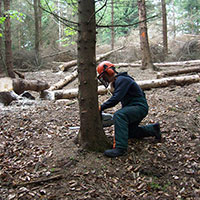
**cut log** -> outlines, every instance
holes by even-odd
[[[61,89],[62,88],[77,77],[78,75],[77,69],[76,71],[75,71],[71,74],[67,76],[63,79],[58,82],[50,87],[49,89],[50,91],[55,90]]]
[[[180,85],[182,86],[186,84],[190,84],[195,83],[200,81],[200,79],[199,75],[192,75],[190,76],[174,77],[158,79],[150,80],[139,81],[137,82],[143,90],[147,90],[152,88],[156,88],[165,87],[172,85]],[[46,90],[41,93],[41,98],[48,100],[55,100],[64,98],[74,98],[78,96],[78,88],[74,88],[74,89],[63,90],[59,90],[51,91]],[[105,94],[109,91],[103,86],[99,86],[98,89],[98,94]]]
[[[60,68],[61,71],[66,71],[73,66],[76,66],[77,64],[77,60],[74,60],[70,61],[66,63],[59,65],[58,68]]]
[[[173,85],[178,85],[182,86],[186,84],[190,84],[195,83],[200,81],[200,79],[199,75],[192,75],[188,76],[176,77],[171,77],[159,79],[150,80],[142,81],[138,81],[138,83],[143,90],[151,89],[152,88],[156,88],[165,87]]]
[[[172,76],[182,74],[194,72],[200,72],[200,66],[196,66],[198,67],[192,67],[186,68],[175,70],[166,71],[160,72],[157,73],[157,78],[160,78],[168,76]]]
[[[44,81],[36,80],[32,80],[16,79],[12,79],[8,77],[5,77],[0,79],[0,92],[8,92],[13,90],[14,92],[18,94],[22,94],[25,91],[29,90],[34,91],[38,91],[38,92],[49,88],[49,84]]]
[[[78,88],[72,88],[74,89],[60,90],[55,90],[53,91],[45,90],[41,92],[40,98],[47,100],[52,100],[65,99],[69,99],[74,98],[78,96]],[[98,89],[98,94],[101,95],[105,94],[109,91],[103,86],[99,86]]]
[[[17,95],[12,91],[8,91],[6,92],[5,90],[4,92],[0,92],[0,103],[1,103],[6,106],[8,106],[12,101],[16,100],[18,95]]]
[[[59,67],[61,71],[67,71],[70,67],[78,65],[77,64],[77,60],[72,60],[72,61],[62,64],[59,66],[57,67]],[[120,47],[114,50],[108,52],[104,54],[97,56],[96,60],[97,62],[113,53],[114,52],[118,51],[124,48],[124,46],[122,47]]]
[[[187,67],[200,65],[200,60],[191,60],[189,61],[174,62],[158,63],[152,63],[156,66],[159,67],[171,67],[180,66],[184,67],[188,66]],[[115,66],[118,67],[140,67],[143,65],[140,63],[116,63]]]

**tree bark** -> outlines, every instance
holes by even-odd
[[[77,60],[73,60],[68,62],[67,62],[60,65],[59,67],[61,71],[66,71],[70,68],[77,65]],[[96,62],[97,62],[113,53],[113,52],[118,51],[124,48],[125,47],[119,47],[119,48],[112,50],[104,54],[102,54],[98,56],[97,55]]]
[[[142,54],[142,65],[141,69],[144,70],[148,68],[152,68],[154,70],[158,69],[153,65],[153,64],[150,50],[148,38],[147,26],[146,19],[146,13],[145,0],[138,0],[138,5],[139,21],[144,21],[140,23],[139,22],[140,36],[140,43]]]
[[[166,5],[165,0],[161,0],[162,2],[162,23],[163,31],[162,29],[163,33],[163,40],[164,54],[166,55],[168,52],[168,45],[167,30],[167,20]]]
[[[111,24],[114,25],[114,4],[113,0],[111,0]],[[115,38],[114,30],[114,26],[112,26],[111,31],[111,39],[112,37],[111,42],[111,48],[113,51],[114,47],[114,36]]]
[[[8,13],[6,15],[6,19],[4,23],[5,25],[5,32],[4,30],[5,38],[5,62],[8,74],[9,77],[14,78],[15,78],[15,75],[13,71],[13,64],[12,47],[11,34],[10,17]],[[10,9],[10,0],[4,0],[4,8],[5,12],[8,12]]]
[[[3,73],[3,61],[2,46],[2,37],[0,37],[0,74]],[[2,1],[0,1],[0,17],[2,17]],[[2,26],[0,23],[0,33],[2,33],[2,30],[1,32],[2,28]]]
[[[7,106],[13,101],[17,99],[13,92],[0,92],[0,103],[6,106]]]
[[[25,91],[29,90],[34,91],[39,91],[37,92],[48,89],[49,87],[48,83],[47,83],[44,81],[36,80],[32,80],[16,79],[12,79],[8,77],[4,78],[1,78],[0,81],[0,92],[8,92],[13,90],[16,94],[21,94]]]
[[[168,76],[172,76],[182,74],[194,72],[200,72],[200,66],[196,67],[184,68],[182,69],[174,70],[159,72],[157,74],[157,78],[160,78]]]
[[[98,108],[97,82],[96,73],[96,54],[95,50],[96,40],[96,32],[95,9],[95,0],[86,0],[84,1],[78,1],[78,63],[78,69],[79,89],[78,98],[79,102],[80,122],[80,132],[78,140],[80,145],[84,148],[95,151],[104,151],[108,146],[108,141],[103,131],[103,129]]]
[[[39,67],[40,63],[40,46],[41,36],[40,38],[41,26],[40,28],[41,23],[40,21],[41,19],[39,10],[40,8],[39,9],[40,4],[40,0],[34,0],[34,10],[35,26],[35,54],[36,62]]]
[[[159,79],[148,80],[140,81],[136,81],[143,90],[148,90],[154,88],[158,88],[167,87],[173,85],[178,85],[183,86],[183,85],[195,83],[200,82],[200,78],[199,75],[192,75],[188,76],[176,77],[171,77]],[[60,90],[49,91],[47,90],[43,91],[42,94],[41,98],[43,98],[47,100],[67,99],[76,98],[78,95],[78,89],[76,88],[72,88],[74,89]],[[108,89],[107,89],[103,86],[99,86],[98,89],[98,94],[101,95],[106,94],[108,93]]]

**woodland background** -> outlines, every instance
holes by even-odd
[[[76,58],[76,41],[77,39],[76,24],[71,23],[71,21],[77,22],[77,6],[76,1],[52,1],[48,0],[28,1],[17,0],[10,2],[11,26],[11,36],[12,44],[13,64],[15,68],[23,70],[36,70],[46,68],[49,61],[68,61]],[[161,12],[162,8],[161,1],[146,1],[147,17],[158,16],[148,21],[148,25],[149,41],[153,56],[153,61],[156,62],[198,59],[199,54],[198,50],[199,18],[199,0],[192,1],[186,0],[166,1],[167,15],[167,32],[169,44],[169,52],[168,56],[163,56],[163,49],[162,16]],[[126,27],[115,27],[113,37],[112,38],[113,30],[111,27],[107,28],[97,28],[97,53],[101,53],[109,50],[113,45],[117,46],[126,45],[127,56],[118,57],[118,60],[113,60],[116,62],[133,62],[141,59],[139,41],[138,24]],[[107,6],[96,13],[96,20],[99,25],[117,24],[126,25],[137,23],[139,21],[138,14],[137,1],[117,0],[113,2],[113,10],[112,7],[112,1],[107,2]],[[1,71],[5,72],[5,37],[3,25],[3,16],[2,18],[1,29],[2,37],[0,38],[1,52]],[[96,6],[97,11],[106,1],[97,1]],[[4,13],[3,0],[1,3],[1,12]],[[115,17],[112,23],[112,16]],[[111,41],[115,37],[114,42]]]

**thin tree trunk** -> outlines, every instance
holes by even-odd
[[[39,20],[40,20],[39,14],[39,10],[40,0],[34,0],[34,10],[35,26],[35,53],[36,63],[39,67],[40,63],[40,24]]]
[[[166,55],[168,52],[168,45],[167,30],[167,20],[166,5],[165,0],[162,0],[162,18],[163,34],[163,40],[164,54]]]
[[[59,45],[60,49],[62,46],[62,40],[61,42],[62,36],[62,24],[60,20],[58,22],[58,35]],[[57,8],[58,6],[58,16],[60,17],[61,16],[61,12],[62,6],[61,8],[60,0],[58,0],[57,6],[58,4]]]
[[[139,24],[140,32],[140,43],[142,54],[142,68],[143,70],[149,68],[153,68],[151,69],[156,70],[156,67],[153,65],[150,50],[148,39],[147,25],[146,22],[146,13],[145,0],[138,0],[138,5],[139,21],[144,21]]]
[[[96,33],[95,10],[95,0],[86,0],[84,1],[78,1],[78,25],[79,23],[78,30],[78,68],[79,90],[78,98],[79,100],[80,124],[79,143],[82,147],[90,150],[99,151],[104,151],[108,146],[108,141],[103,131],[102,123],[100,117],[98,109],[97,81],[96,76],[96,54],[95,49]]]
[[[13,63],[12,48],[11,33],[10,18],[9,14],[6,15],[5,26],[5,32],[4,30],[5,38],[5,62],[8,74],[9,77],[14,78],[15,78],[15,75],[13,71]],[[4,8],[5,12],[10,10],[10,0],[4,0]]]
[[[113,25],[114,25],[114,4],[113,0],[111,2],[111,21],[112,25]],[[113,51],[114,47],[114,26],[113,26],[112,26],[111,33],[112,31],[111,35],[112,35],[111,39],[112,38],[111,44],[111,48]]]
[[[0,37],[0,74],[3,73],[3,62],[2,47],[2,37]],[[0,17],[2,17],[2,1],[0,1]],[[1,29],[2,31],[2,26],[0,23],[0,32],[2,35]]]
[[[176,16],[175,9],[174,0],[172,1],[173,5],[172,7],[173,11],[172,9],[173,15],[173,20],[172,18],[173,24],[172,26],[173,30],[172,28],[173,32],[173,37],[175,40],[176,36]]]

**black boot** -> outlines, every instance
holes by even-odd
[[[104,154],[105,156],[110,157],[116,157],[125,155],[127,152],[127,150],[126,149],[114,148],[115,149],[110,149],[105,151]]]
[[[160,128],[160,124],[159,123],[155,123],[153,126],[154,130],[155,130],[154,135],[156,140],[161,141],[162,138]]]

